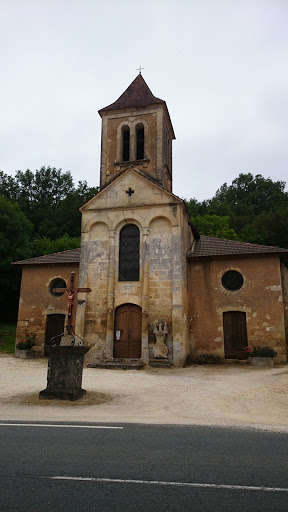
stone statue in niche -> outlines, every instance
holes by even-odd
[[[153,348],[153,352],[154,358],[159,359],[168,359],[167,354],[168,356],[168,349],[165,343],[165,335],[167,335],[168,334],[167,323],[165,322],[163,327],[163,323],[160,322],[154,326],[153,332],[154,336],[155,334],[156,342]]]

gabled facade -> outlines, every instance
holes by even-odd
[[[90,293],[78,293],[77,300],[75,332],[91,346],[86,359],[90,365],[113,364],[120,360],[145,364],[159,363],[159,354],[155,348],[157,336],[165,340],[165,361],[175,366],[183,366],[187,360],[206,354],[228,360],[245,359],[244,345],[269,345],[278,351],[277,362],[287,362],[288,304],[288,270],[286,265],[288,250],[199,236],[196,228],[189,223],[189,217],[184,202],[172,193],[172,142],[175,137],[166,103],[153,95],[142,76],[138,76],[115,102],[99,111],[102,121],[100,192],[81,208],[82,220],[81,249],[18,262],[24,268],[20,297],[17,340],[23,335],[25,327],[37,333],[37,351],[43,353],[44,347],[67,321],[67,295],[52,293],[59,280],[68,284],[71,270],[75,271],[79,288],[92,288]]]
[[[147,365],[152,357],[152,349],[155,342],[153,330],[155,324],[161,322],[167,324],[168,332],[166,342],[169,349],[169,360],[177,365],[183,365],[189,352],[187,278],[186,254],[192,247],[193,236],[184,202],[134,169],[128,168],[112,181],[96,196],[81,208],[82,218],[82,240],[79,279],[80,287],[92,287],[92,292],[87,295],[85,304],[77,312],[76,330],[89,342],[94,344],[88,355],[90,362],[106,359],[111,360],[115,357],[115,339],[117,328],[115,324],[115,313],[120,306],[131,304],[138,306],[141,337],[141,358]],[[133,258],[139,271],[134,274],[128,270]],[[129,353],[123,349],[122,356],[129,359]],[[137,243],[138,249],[134,254],[131,251]],[[125,239],[125,229],[128,234]],[[128,330],[135,328],[128,326]]]

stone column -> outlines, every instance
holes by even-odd
[[[129,156],[130,161],[135,161],[136,159],[136,137],[135,124],[131,124],[133,123],[129,124],[130,128],[130,158]]]
[[[77,298],[75,306],[76,312],[75,327],[75,331],[80,337],[84,339],[85,333],[85,319],[87,296],[87,292],[82,292],[76,295]],[[86,233],[82,233],[81,254],[81,258],[80,262],[79,271],[78,286],[83,288],[88,286],[87,278],[88,274],[88,255],[89,251],[88,234]],[[67,325],[67,320],[65,320],[65,325]]]
[[[105,360],[113,359],[114,332],[114,298],[115,276],[115,260],[116,262],[115,253],[115,230],[109,230],[109,253],[108,276],[108,289],[107,312],[107,325],[106,344],[104,352],[104,356]]]
[[[141,359],[147,364],[149,364],[149,355],[148,336],[149,300],[149,229],[144,227],[143,232],[143,241],[142,258],[143,276],[142,299],[142,338]]]
[[[181,366],[183,360],[182,321],[182,312],[183,308],[182,299],[182,266],[181,243],[181,228],[177,227],[173,227],[172,230],[172,322],[173,344],[173,366]]]

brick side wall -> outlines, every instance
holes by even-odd
[[[279,258],[277,254],[272,256],[242,258],[220,259],[213,261],[189,261],[190,329],[192,355],[208,353],[224,357],[223,318],[223,311],[241,311],[246,312],[248,337],[248,344],[253,345],[269,345],[277,350],[278,356],[275,361],[282,362],[287,361],[282,289]],[[240,290],[231,292],[224,289],[221,283],[221,278],[224,272],[231,269],[239,271],[244,276],[244,285]]]
[[[288,269],[286,265],[282,262],[281,265],[282,289],[283,287],[283,300],[284,314],[285,326],[286,338],[287,354],[288,352]]]
[[[16,341],[19,341],[24,337],[25,329],[36,333],[36,345],[35,349],[37,353],[44,354],[44,347],[46,323],[47,314],[65,314],[67,320],[67,298],[66,294],[59,297],[53,296],[49,291],[49,286],[52,281],[57,278],[63,279],[69,287],[71,271],[76,272],[75,281],[75,286],[77,286],[78,272],[78,264],[68,264],[64,265],[31,265],[23,266],[19,305]]]

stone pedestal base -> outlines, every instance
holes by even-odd
[[[83,368],[84,355],[89,351],[90,347],[82,346],[58,346],[44,346],[48,357],[47,388],[39,393],[39,398],[48,399],[77,400],[86,394],[86,391],[81,388]]]
[[[274,365],[272,357],[264,357],[256,356],[254,357],[250,357],[250,359],[251,365],[259,367],[271,367]]]

